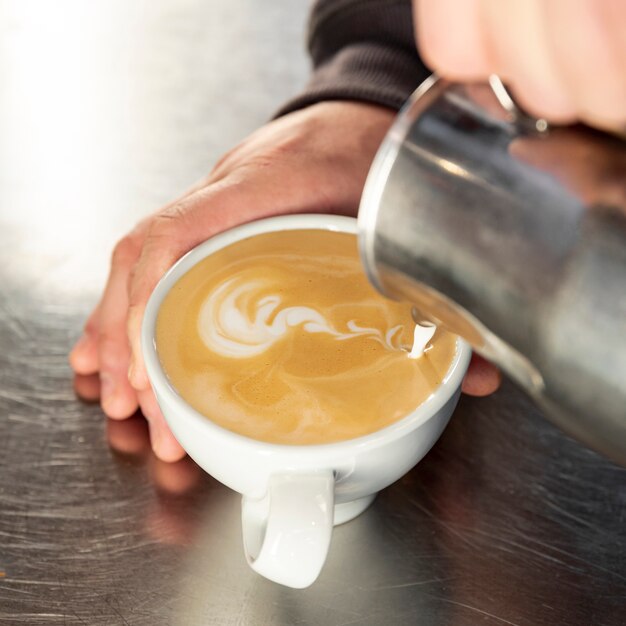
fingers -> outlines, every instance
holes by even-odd
[[[186,454],[184,450],[177,441],[169,428],[153,394],[152,390],[148,390],[138,392],[138,397],[142,412],[148,421],[152,449],[158,458],[167,462],[174,462],[183,458]]]
[[[227,221],[221,225],[215,217],[220,215],[220,208],[225,201],[217,189],[220,185],[215,185],[216,191],[200,191],[184,199],[163,211],[154,218],[144,243],[143,248],[128,287],[129,304],[126,330],[131,351],[131,361],[128,375],[131,385],[138,391],[147,391],[150,387],[141,349],[141,327],[147,302],[155,286],[171,266],[185,253],[205,239],[228,226]]]
[[[134,413],[138,407],[136,395],[129,383],[127,373],[130,355],[126,333],[127,289],[128,280],[131,269],[139,255],[140,246],[147,224],[144,220],[130,234],[118,243],[113,253],[110,272],[104,292],[100,302],[88,319],[83,334],[72,350],[69,357],[70,363],[77,375],[75,379],[75,391],[84,399],[95,399],[99,397],[104,411],[110,418],[123,419]],[[99,374],[99,380],[93,381],[94,374]]]
[[[99,401],[100,395],[100,383],[99,376],[96,374],[85,375],[77,374],[74,377],[74,389],[77,395],[84,401],[89,403]]]
[[[128,381],[128,369],[130,361],[130,349],[126,334],[126,316],[128,305],[127,288],[130,272],[139,255],[141,242],[136,238],[128,235],[118,243],[113,253],[110,273],[99,309],[99,326],[98,359],[101,387],[101,403],[104,413],[114,419],[123,419],[133,414],[138,408],[136,393]]]
[[[83,334],[75,344],[69,356],[70,365],[76,373],[84,376],[96,373],[98,370],[98,347],[99,325],[99,306],[93,310],[86,323]]]
[[[621,16],[616,4],[606,0],[552,0],[543,6],[547,23],[551,25],[550,37],[548,42],[569,96],[582,120],[602,126],[620,128],[626,124],[626,46],[622,38],[626,38],[626,3],[621,3]]]
[[[501,381],[501,373],[494,365],[477,354],[473,354],[468,371],[462,384],[462,391],[468,395],[480,397],[489,395],[493,393],[499,388]]]
[[[106,431],[108,442],[112,449],[121,454],[147,459],[149,463],[150,473],[156,486],[164,492],[181,495],[193,489],[201,477],[200,469],[189,457],[183,458],[174,463],[170,463],[152,455],[151,452],[148,422],[138,414],[126,420],[107,420]]]
[[[107,436],[111,447],[120,452],[135,455],[142,454],[150,450],[150,439],[155,453],[159,459],[168,462],[177,461],[186,455],[169,430],[155,399],[151,391],[141,393],[142,411],[149,423],[149,429],[145,420],[138,415],[123,421],[109,419],[107,423]],[[81,398],[88,402],[97,401],[100,395],[100,380],[97,374],[87,376],[77,375],[74,380],[74,386],[77,393]]]
[[[555,61],[548,41],[552,35],[550,25],[544,18],[544,0],[507,0],[507,2],[494,2],[490,0],[481,0],[482,21],[485,25],[485,35],[489,40],[491,72],[496,73],[512,86],[515,97],[523,108],[535,116],[547,118],[555,122],[567,123],[576,120],[575,106],[569,95],[555,66]]]
[[[178,461],[184,457],[185,453],[170,431],[151,391],[139,393],[142,412],[146,419],[138,415],[122,421],[112,420],[107,420],[107,438],[112,448],[121,453],[142,456],[149,452],[151,446],[158,459],[168,463]]]
[[[415,0],[418,44],[426,61],[437,73],[454,80],[486,79],[490,74],[498,74],[512,86],[516,99],[531,113],[558,123],[568,123],[577,119],[602,127],[623,130],[626,123],[626,4],[620,0],[457,0]]]
[[[191,225],[188,215],[191,211],[190,201],[184,198],[180,203],[158,214],[152,223],[128,285],[128,313],[126,321],[126,331],[131,353],[130,365],[128,371],[128,379],[136,391],[147,391],[150,387],[144,363],[141,345],[141,327],[147,302],[156,284],[179,257],[205,238],[199,234],[199,228]]]
[[[481,19],[480,0],[419,0],[415,7],[416,39],[425,62],[436,72],[451,79],[458,80],[474,80],[482,78],[491,72],[491,57]]]
[[[101,300],[86,322],[83,334],[75,344],[69,356],[70,365],[79,376],[86,376],[100,372],[102,381],[102,391],[101,398],[103,409],[108,416],[117,419],[128,417],[137,410],[136,395],[128,381],[128,370],[130,363],[130,349],[126,332],[128,309],[128,286],[132,270],[139,258],[142,244],[153,218],[149,217],[139,222],[133,230],[116,245],[112,258],[108,280]],[[199,180],[183,197],[189,195],[202,186],[205,182]],[[79,381],[76,387],[77,393],[83,397],[81,391],[85,386],[84,381]]]

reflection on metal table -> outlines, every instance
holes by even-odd
[[[4,88],[0,101],[0,436],[4,443],[0,464],[0,624],[374,624],[475,625],[617,625],[626,622],[626,496],[624,471],[569,439],[546,422],[528,400],[509,383],[489,399],[463,398],[452,422],[434,449],[413,471],[384,492],[362,517],[335,530],[330,556],[319,580],[306,591],[289,590],[260,578],[247,567],[241,550],[239,496],[217,483],[187,459],[169,466],[150,454],[144,418],[106,422],[99,407],[76,400],[66,355],[104,281],[111,246],[139,217],[166,202],[207,171],[218,156],[259,125],[306,80],[306,62],[302,49],[307,3],[282,0],[273,3],[184,0],[141,3],[61,1],[0,4],[0,74]]]

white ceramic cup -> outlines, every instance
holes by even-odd
[[[313,583],[319,574],[327,555],[333,526],[349,521],[365,510],[372,502],[377,492],[391,484],[411,469],[429,451],[444,429],[458,401],[461,382],[469,364],[471,349],[459,338],[455,357],[441,384],[431,396],[406,417],[376,432],[346,441],[316,445],[280,445],[255,440],[230,431],[214,423],[191,407],[171,385],[160,364],[155,345],[156,318],[162,301],[174,284],[199,261],[234,242],[267,232],[306,229],[319,229],[357,234],[357,221],[351,218],[323,215],[296,215],[265,219],[238,227],[218,235],[195,248],[176,263],[157,285],[148,303],[142,329],[142,348],[150,381],[161,409],[176,438],[194,461],[219,481],[242,494],[242,519],[244,551],[250,566],[268,579],[295,588],[304,588]]]

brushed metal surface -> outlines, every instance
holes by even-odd
[[[381,494],[368,513],[335,531],[328,562],[319,580],[307,591],[280,588],[254,574],[245,563],[241,542],[239,497],[204,474],[188,459],[170,466],[150,454],[143,418],[107,423],[98,407],[75,399],[66,355],[103,283],[112,243],[142,215],[166,201],[204,173],[222,152],[260,123],[305,81],[307,63],[301,51],[306,2],[159,0],[151,2],[0,2],[0,442],[0,624],[267,625],[318,624],[529,625],[617,625],[625,622],[626,570],[626,511],[625,472],[562,435],[510,384],[489,400],[464,399],[439,443],[416,469]]]

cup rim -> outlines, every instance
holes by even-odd
[[[299,214],[266,218],[238,226],[213,236],[188,252],[172,266],[160,280],[149,298],[144,314],[141,331],[141,345],[148,377],[157,395],[163,395],[174,408],[175,412],[196,423],[200,429],[207,431],[207,438],[225,438],[244,447],[250,447],[270,453],[295,451],[299,454],[317,454],[321,452],[330,452],[348,446],[360,449],[374,447],[398,438],[420,426],[431,418],[446,404],[459,388],[471,357],[471,348],[462,338],[457,337],[455,354],[448,370],[439,385],[428,398],[407,415],[383,428],[361,436],[339,441],[317,444],[285,444],[268,442],[251,438],[222,427],[192,407],[176,390],[167,377],[158,357],[155,335],[157,315],[163,299],[177,281],[198,262],[221,249],[241,240],[269,232],[289,230],[323,230],[357,235],[357,218],[323,214]],[[173,421],[171,416],[165,416],[167,422]]]

